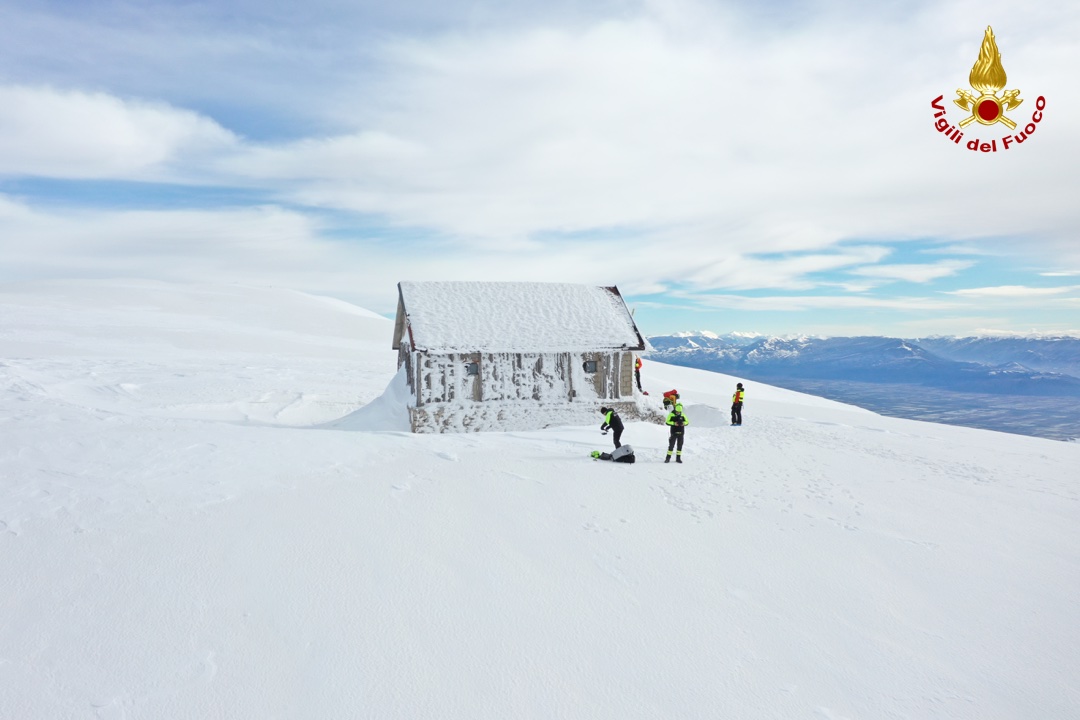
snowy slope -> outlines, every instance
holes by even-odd
[[[684,466],[663,465],[664,428],[632,422],[623,438],[639,450],[633,467],[590,461],[586,453],[607,443],[595,425],[538,432],[419,436],[397,430],[391,322],[338,302],[283,290],[73,282],[0,288],[0,718],[748,718],[1074,718],[1080,715],[1080,531],[1080,445],[898,419],[749,382],[743,428],[726,427],[726,407],[735,378],[647,362],[642,381],[654,398],[672,386],[681,390],[690,420]]]

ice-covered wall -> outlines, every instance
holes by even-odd
[[[442,355],[406,352],[404,365],[415,384],[410,394],[410,412],[414,429],[419,432],[482,430],[522,430],[592,422],[601,405],[624,406],[632,418],[643,414],[636,406],[632,382],[632,352],[608,352],[579,353],[457,353]],[[586,372],[585,365],[589,360],[596,363],[596,372]],[[479,374],[469,375],[468,366],[475,363]]]
[[[536,430],[551,427],[590,425],[599,425],[602,419],[599,409],[603,403],[598,401],[550,403],[510,401],[490,402],[461,401],[435,404],[418,408],[409,408],[412,431],[419,433],[465,432],[491,431],[495,432]],[[617,410],[625,421],[643,420],[660,424],[665,420],[662,413],[641,399],[605,403]]]
[[[580,353],[455,353],[443,355],[423,353],[406,353],[404,358],[410,383],[414,383],[415,405],[422,406],[434,403],[470,400],[487,402],[513,400],[543,402],[568,402],[578,400],[631,398],[633,393],[632,374],[633,353],[608,351]],[[584,367],[587,362],[595,363],[596,371],[588,372]],[[478,374],[470,375],[468,370],[471,363],[478,368]]]

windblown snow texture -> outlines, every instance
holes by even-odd
[[[652,398],[676,386],[690,418],[683,465],[663,465],[667,428],[630,421],[622,438],[636,449],[637,464],[621,466],[588,458],[603,439],[594,423],[529,432],[417,436],[402,430],[391,322],[337,302],[283,290],[128,283],[53,283],[0,288],[0,718],[90,720],[403,718],[640,720],[660,718],[948,718],[955,720],[1074,718],[1080,705],[1080,625],[1075,620],[1080,587],[1080,445],[885,417],[814,397],[749,382],[742,429],[725,426],[733,377],[650,362],[642,379]]]

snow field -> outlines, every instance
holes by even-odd
[[[677,386],[689,417],[683,465],[663,465],[667,428],[630,422],[622,440],[635,446],[639,462],[629,466],[590,460],[588,451],[612,447],[595,424],[534,432],[411,435],[393,424],[403,399],[395,392],[391,323],[347,306],[286,291],[75,283],[0,290],[0,601],[0,718],[864,718],[1072,718],[1080,708],[1080,634],[1075,619],[1080,588],[1080,445],[888,418],[818,398],[748,383],[744,427],[727,427],[727,406],[736,378],[647,362],[641,378],[652,399]]]

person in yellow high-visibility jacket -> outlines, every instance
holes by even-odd
[[[681,459],[685,432],[685,428],[690,422],[683,413],[683,407],[680,403],[676,403],[673,410],[667,417],[666,423],[670,429],[668,448],[664,463],[670,462],[673,450],[676,450],[676,463],[682,463]]]
[[[744,400],[744,390],[742,382],[737,383],[736,390],[732,397],[731,416],[731,425],[742,425],[742,408]]]
[[[613,408],[601,407],[600,412],[604,415],[604,420],[600,428],[602,433],[606,435],[609,429],[613,431],[614,436],[613,438],[614,446],[617,450],[621,445],[620,439],[624,429],[624,425],[619,415]]]

